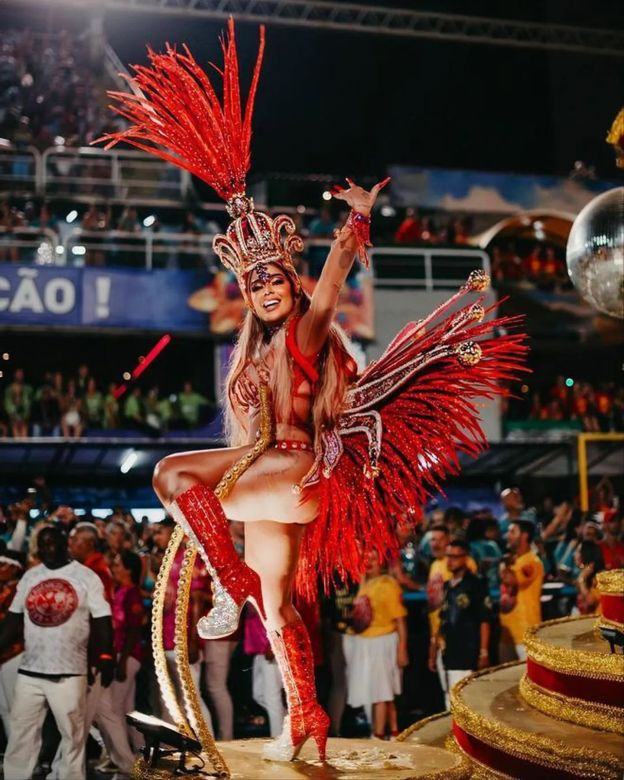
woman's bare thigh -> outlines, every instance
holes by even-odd
[[[318,503],[313,497],[302,503],[296,487],[312,466],[313,456],[307,452],[285,452],[270,448],[238,479],[230,495],[223,500],[223,507],[229,519],[248,523],[256,521],[271,521],[279,523],[289,523],[306,524],[315,519],[318,512]]]
[[[237,480],[229,495],[221,500],[225,513],[230,520],[245,522],[268,520],[280,523],[294,523],[305,524],[315,519],[318,509],[317,501],[312,497],[302,504],[295,487],[310,469],[313,458],[309,452],[285,452],[271,448],[261,455]],[[183,452],[169,455],[157,466],[154,477],[154,487],[163,503],[167,504],[187,489],[197,484],[203,484],[214,490],[225,473],[252,448],[250,444],[241,447]]]

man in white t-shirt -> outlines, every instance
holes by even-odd
[[[52,712],[61,736],[61,761],[59,765],[59,776],[68,780],[85,780],[85,702],[87,686],[87,646],[92,631],[98,648],[97,652],[103,684],[111,684],[113,673],[112,631],[111,611],[100,578],[85,566],[68,558],[66,537],[60,528],[50,525],[40,531],[37,540],[38,555],[42,563],[26,572],[20,582],[0,635],[0,648],[9,642],[23,622],[25,650],[20,664],[15,693],[15,703],[11,713],[12,728],[4,759],[4,780],[24,780],[31,777],[38,758],[42,736],[42,726],[48,706]]]

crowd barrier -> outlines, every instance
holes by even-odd
[[[217,262],[212,249],[213,234],[144,230],[136,232],[120,231],[88,231],[62,223],[58,234],[47,228],[22,227],[11,230],[0,226],[0,262],[27,263],[42,265],[128,269],[143,269],[204,270]],[[429,291],[460,286],[473,268],[481,268],[489,274],[490,262],[487,253],[478,249],[460,248],[376,246],[368,250],[376,287],[419,288]],[[327,240],[307,240],[305,244],[305,252],[318,248],[323,249],[323,260],[331,242]]]

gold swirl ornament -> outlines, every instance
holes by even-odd
[[[474,291],[481,292],[489,289],[490,285],[490,277],[483,269],[475,269],[470,273],[466,282],[462,288],[468,291]]]
[[[472,367],[480,362],[482,355],[482,350],[477,342],[470,340],[458,344],[455,348],[457,359],[460,364],[465,367]]]

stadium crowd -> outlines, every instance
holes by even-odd
[[[515,242],[511,241],[501,245],[495,245],[490,248],[492,276],[495,283],[523,283],[535,287],[545,292],[558,292],[570,290],[572,285],[567,273],[565,260],[562,255],[562,250],[546,244],[538,243],[534,244],[530,250],[524,251],[517,248]]]
[[[101,74],[104,40],[94,29],[82,35],[73,35],[66,30],[54,35],[35,34],[32,30],[17,30],[5,29],[0,31],[0,137],[10,142],[18,150],[33,146],[41,150],[56,145],[77,146],[86,145],[112,126],[111,114],[107,111]]]
[[[442,708],[450,686],[470,671],[524,655],[523,630],[542,619],[571,613],[592,614],[600,609],[595,575],[601,570],[624,567],[623,517],[609,483],[603,482],[592,491],[593,512],[584,514],[570,501],[545,498],[535,507],[527,507],[520,489],[511,486],[501,492],[499,509],[432,508],[419,523],[411,514],[397,519],[400,557],[386,565],[370,555],[360,582],[349,586],[338,583],[332,593],[314,603],[296,603],[312,635],[321,697],[331,716],[333,734],[393,737],[412,720]],[[136,709],[171,719],[158,694],[151,657],[150,620],[154,583],[175,524],[168,516],[155,524],[117,507],[105,518],[65,506],[55,506],[42,478],[23,500],[0,509],[0,611],[3,627],[0,636],[0,713],[6,736],[14,733],[4,771],[27,760],[31,772],[38,760],[53,777],[60,777],[88,732],[92,768],[126,777],[141,736],[126,726],[124,713]],[[199,562],[193,572],[187,631],[192,675],[203,694],[203,714],[218,738],[279,733],[285,712],[279,674],[261,622],[249,606],[238,634],[224,640],[202,642],[193,628],[198,618],[211,607],[210,577]],[[61,738],[51,730],[30,694],[51,679],[74,680],[63,673],[64,654],[69,654],[74,676],[89,674],[79,716],[86,730],[67,728],[64,699],[46,692]],[[397,645],[393,670],[395,699],[379,702],[374,678],[366,664],[373,639],[388,635]],[[174,681],[179,684],[175,663],[175,601],[183,550],[176,556],[166,596],[163,629],[165,655]],[[89,583],[82,624],[54,611],[68,608],[64,580]],[[51,569],[60,590],[54,604],[38,602],[34,594]],[[231,533],[238,552],[244,554],[244,526],[232,522]],[[112,616],[112,634],[93,628]],[[64,643],[52,628],[64,623]],[[24,633],[8,631],[13,624],[23,626]],[[73,654],[77,646],[85,646],[77,661]],[[549,596],[542,597],[544,584],[550,585]],[[24,739],[30,740],[26,760]]]
[[[576,430],[597,433],[624,432],[624,388],[613,383],[592,384],[586,381],[580,381],[558,375],[553,384],[535,388],[526,394],[524,399],[508,399],[505,413],[506,419],[535,421],[537,423],[567,423]]]
[[[194,389],[191,381],[185,381],[180,391],[167,396],[161,395],[158,387],[152,386],[145,392],[137,383],[120,396],[120,386],[112,382],[101,388],[86,364],[81,364],[74,376],[66,376],[58,371],[46,371],[40,383],[34,386],[26,381],[24,370],[20,368],[14,369],[12,381],[8,382],[0,399],[0,437],[24,438],[31,436],[78,438],[87,435],[102,435],[107,432],[123,429],[153,436],[157,436],[173,428],[189,430],[198,427],[204,419],[204,410],[213,410],[212,402]]]

